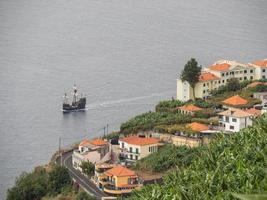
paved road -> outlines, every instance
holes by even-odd
[[[101,199],[101,197],[105,197],[109,195],[107,195],[101,190],[90,180],[86,177],[79,171],[73,168],[72,163],[72,152],[69,152],[62,155],[62,163],[69,171],[71,177],[85,190],[90,194],[98,198],[99,199]],[[59,157],[56,162],[59,164],[61,163],[61,157]]]

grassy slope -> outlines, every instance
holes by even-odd
[[[163,184],[159,185],[151,185],[144,187],[141,191],[137,191],[129,198],[133,200],[146,199],[157,199],[161,200],[176,199],[208,199],[235,199],[231,193],[260,193],[267,189],[264,168],[266,168],[264,160],[264,155],[267,155],[267,117],[265,116],[257,122],[255,126],[243,130],[231,136],[226,136],[222,135],[208,146],[199,152],[199,157],[192,162],[189,166],[181,169],[177,168],[174,172],[169,173],[165,178]]]

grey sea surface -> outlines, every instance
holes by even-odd
[[[5,199],[7,189],[13,185],[16,177],[24,171],[31,171],[35,166],[47,163],[53,154],[58,148],[58,140],[61,136],[63,146],[67,146],[84,138],[92,138],[102,135],[104,126],[109,123],[110,131],[118,130],[121,123],[138,114],[152,110],[157,102],[163,99],[169,99],[176,95],[176,78],[186,62],[192,57],[196,58],[202,66],[207,66],[219,59],[231,59],[243,62],[248,62],[257,59],[267,58],[267,1],[261,0],[256,1],[244,0],[204,0],[200,1],[190,0],[183,1],[179,0],[56,0],[52,1],[44,0],[0,0],[0,199]],[[84,112],[78,112],[67,114],[62,114],[61,107],[63,94],[70,91],[75,82],[81,91],[87,95],[88,109]]]

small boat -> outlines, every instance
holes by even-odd
[[[67,112],[76,111],[85,110],[86,102],[86,97],[81,94],[79,95],[77,91],[78,91],[76,85],[74,85],[73,90],[73,99],[71,103],[68,102],[69,97],[68,97],[66,93],[65,94],[63,98],[64,98],[64,100],[62,110],[63,112]]]

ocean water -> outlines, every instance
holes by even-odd
[[[261,0],[256,1],[242,0],[204,0],[200,1],[188,0],[79,0],[75,1],[65,0],[50,1],[46,0],[0,0],[0,199],[5,199],[7,189],[13,185],[16,177],[23,171],[30,171],[35,166],[47,163],[52,155],[58,148],[58,138],[62,137],[63,146],[67,146],[84,138],[93,138],[103,134],[103,127],[109,123],[109,131],[118,130],[121,123],[137,114],[154,109],[154,105],[160,100],[175,97],[177,76],[187,60],[194,56],[202,66],[207,66],[219,59],[231,59],[243,62],[248,62],[256,59],[267,58],[267,1]],[[70,92],[75,82],[81,91],[86,94],[88,106],[85,112],[62,114],[61,109],[62,97],[65,92]]]

